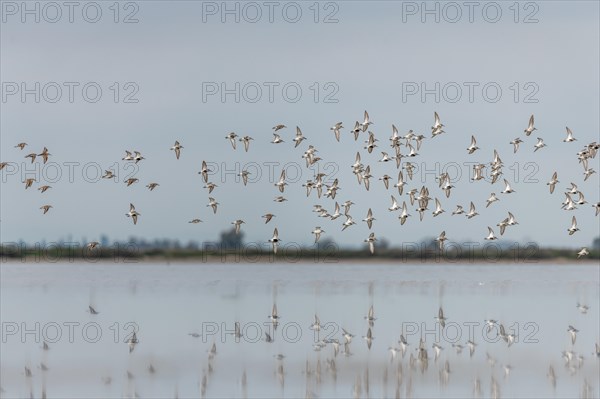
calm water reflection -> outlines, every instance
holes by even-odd
[[[1,368],[2,397],[41,397],[44,386],[48,397],[64,398],[161,397],[295,397],[472,397],[477,379],[483,396],[518,397],[599,397],[599,359],[592,353],[599,338],[599,267],[594,265],[495,265],[319,264],[146,264],[2,264],[0,313],[2,321]],[[486,329],[485,319],[496,319],[516,341],[511,347],[498,336],[498,328]],[[370,326],[365,317],[371,304],[374,308],[373,343],[370,351],[362,337]],[[403,332],[409,344],[405,356],[392,357],[389,347],[400,348],[398,339]],[[424,338],[429,361],[410,361],[418,356],[419,338]],[[344,354],[342,327],[355,336],[349,346],[350,356]],[[275,331],[268,317],[275,302],[281,319]],[[130,354],[126,342],[135,328],[139,342]],[[447,320],[443,330],[434,319],[442,306]],[[319,341],[339,340],[341,353],[334,357],[334,343],[319,345]],[[570,324],[579,330],[574,345],[567,330]],[[471,358],[466,342],[471,338],[477,345]],[[555,388],[548,376],[551,365],[557,374]],[[587,315],[577,310],[576,303],[589,305]],[[444,348],[435,361],[434,341]],[[235,339],[234,323],[239,322],[242,337]],[[317,313],[321,330],[310,329]],[[210,359],[209,351],[214,342],[218,352]],[[573,357],[567,366],[561,351]],[[90,314],[87,305],[92,305],[100,314]],[[452,344],[465,346],[460,355]],[[265,343],[266,332],[274,339]],[[26,375],[25,366],[31,370],[32,377]],[[45,340],[50,350],[42,349]]]

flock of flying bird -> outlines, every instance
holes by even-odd
[[[395,194],[390,195],[391,204],[387,212],[398,212],[399,225],[404,225],[411,216],[407,205],[415,206],[422,222],[432,200],[435,206],[431,213],[434,218],[445,212],[439,198],[431,197],[428,187],[408,188],[413,178],[415,167],[411,160],[419,155],[425,136],[410,131],[402,136],[394,125],[389,140],[390,152],[383,152],[378,162],[396,164],[397,180],[386,174],[378,177],[387,190],[395,189],[399,198],[406,193],[408,200],[398,201]],[[318,340],[313,346],[314,351],[321,351],[328,347],[332,348],[333,358],[327,359],[327,368],[334,374],[336,369],[336,357],[340,354],[351,357],[351,342],[355,335],[342,328],[341,339],[331,338]],[[334,201],[340,186],[338,179],[328,182],[324,173],[319,173],[303,184],[307,197],[314,193]],[[333,221],[343,216],[346,220],[341,223],[341,232],[357,224],[350,213],[353,201],[346,201],[342,203],[335,202],[332,214],[321,205],[315,205],[313,210],[319,217]],[[503,164],[498,151],[494,150],[494,156],[490,164],[474,164],[471,180],[476,181],[485,179],[483,170],[488,169],[492,185],[501,179]],[[369,127],[374,124],[365,110],[363,122],[356,121],[351,132],[356,142],[363,133],[369,135],[363,148],[370,154],[381,144]],[[596,172],[589,165],[589,160],[595,158],[600,147],[599,143],[593,142],[584,146],[576,155],[583,168],[584,183]],[[364,164],[359,150],[351,167],[358,184],[368,191],[373,177],[370,165]],[[415,354],[410,353],[407,365],[412,369],[426,370],[430,357],[425,342],[421,339],[415,346]],[[588,203],[575,183],[564,192],[563,210],[572,211]],[[510,347],[516,340],[515,334],[507,331],[503,324],[495,320],[485,320],[488,330],[496,329],[499,337]],[[575,374],[583,365],[583,356],[572,349],[563,351],[566,368]],[[235,151],[239,141],[246,152],[250,151],[253,138],[249,136],[240,137],[232,131],[224,137]],[[372,305],[365,319],[368,323],[368,328],[363,338],[369,351],[375,339],[374,332],[375,313]],[[404,357],[410,344],[402,334],[396,346],[388,347],[392,360]],[[454,185],[447,172],[437,176],[438,187],[446,198],[450,198]],[[219,186],[209,179],[212,172],[203,160],[199,172],[209,195]],[[279,194],[273,201],[279,204],[288,200],[283,196],[288,185],[284,169],[274,184]],[[460,204],[450,213],[471,219],[479,215],[474,202],[470,202],[467,212]],[[214,343],[208,352],[209,373],[202,376],[201,392],[204,396],[217,349]],[[308,167],[320,161],[317,148],[309,144],[302,156]],[[497,224],[500,234],[519,223],[511,211]],[[273,146],[285,143],[285,125],[280,124],[273,127]],[[451,345],[458,355],[467,347],[471,358],[475,354],[477,343],[471,340],[462,344],[458,343]],[[431,140],[446,132],[436,111],[431,129]],[[123,161],[138,163],[146,160],[139,151],[126,151]],[[33,164],[39,156],[45,164],[51,155],[45,146],[40,154],[32,153],[26,156]],[[307,139],[298,126],[292,140],[296,149]],[[127,215],[136,226],[141,215],[131,202]],[[276,356],[278,362],[277,374],[282,386],[284,378],[283,353]],[[447,359],[440,371],[440,379],[445,385],[451,372]],[[281,241],[277,227],[269,241],[275,254]],[[363,221],[371,231],[375,220],[373,209],[369,208]],[[269,318],[275,330],[281,319],[274,304]],[[547,183],[549,193],[553,194],[559,181],[555,171]],[[140,342],[135,332],[126,342],[131,354]],[[340,121],[330,128],[339,143],[344,126]],[[170,148],[178,161],[182,155],[184,146],[178,141]],[[517,192],[507,179],[503,179],[504,185],[501,195],[511,195]],[[371,253],[375,252],[376,235],[372,231],[365,240]],[[443,330],[447,319],[441,306],[435,318]],[[436,362],[444,348],[437,342],[430,345]],[[466,152],[473,155],[479,149],[476,139],[473,135]],[[492,377],[490,397],[499,397],[499,383]],[[442,251],[448,238],[443,230],[435,240]],[[318,333],[323,328],[317,314],[309,328]],[[316,244],[326,231],[317,225],[312,232]],[[566,331],[575,345],[578,329],[570,324]],[[579,231],[576,219],[573,215],[571,225],[566,231],[570,236]],[[493,191],[486,201],[486,209],[501,199]],[[213,197],[209,197],[208,207],[216,214],[220,203]],[[552,385],[556,385],[556,372],[551,365],[546,373]],[[243,170],[239,173],[244,187],[249,183],[250,171]],[[524,133],[529,137],[535,130],[533,114]],[[510,142],[516,154],[524,140],[518,137]],[[565,144],[577,141],[572,132],[567,126]],[[238,219],[231,222],[238,235],[245,220]],[[489,225],[486,240],[498,240],[493,228]],[[481,397],[481,381],[474,382],[474,396]],[[533,147],[536,152],[547,146],[541,137]],[[275,217],[275,213],[267,213],[262,216],[266,225]],[[236,322],[234,336],[239,340],[242,336],[240,325]],[[109,180],[117,177],[108,169],[102,177]],[[25,182],[25,189],[31,188],[36,179],[27,178]],[[307,364],[306,374],[320,374],[320,362],[316,373]],[[125,181],[128,187],[139,182],[138,178],[130,178]],[[586,247],[577,252],[578,258],[590,254]],[[589,306],[576,304],[583,315],[588,312]],[[150,181],[146,186],[151,192],[160,185]],[[493,367],[497,360],[486,353],[487,362]],[[264,342],[273,343],[274,337],[265,332]],[[600,212],[600,201],[593,204],[596,217]],[[40,184],[39,191],[43,194],[52,187]],[[89,313],[94,316],[100,313],[90,304]],[[45,215],[53,206],[48,204],[41,207]],[[32,378],[32,370],[25,367],[25,377]],[[505,377],[509,375],[512,366],[504,365]],[[593,356],[600,357],[600,348],[597,343]],[[98,241],[86,244],[92,249],[98,246]],[[28,144],[20,143],[16,147],[23,151]],[[360,381],[356,381],[355,392],[360,391]],[[202,223],[201,219],[192,219],[188,223]],[[151,364],[148,371],[155,374],[156,370]],[[9,163],[1,162],[1,170]],[[193,337],[199,337],[198,333],[189,333]],[[49,350],[48,345],[44,342],[44,350]],[[245,385],[245,374],[242,380]]]
[[[392,125],[392,134],[389,139],[392,156],[382,150],[380,163],[395,163],[398,170],[397,181],[387,174],[377,178],[389,189],[390,185],[398,191],[398,196],[402,196],[406,190],[411,206],[417,205],[415,210],[418,214],[421,222],[429,208],[430,201],[434,199],[435,209],[431,212],[434,218],[445,212],[439,199],[430,197],[429,187],[404,189],[413,179],[415,166],[410,160],[418,156],[425,136],[409,130],[405,135],[400,135],[396,126]],[[308,198],[314,190],[320,199],[324,192],[325,197],[334,200],[341,185],[336,177],[330,185],[325,182],[326,173],[317,173],[315,177],[303,184]],[[318,216],[332,221],[344,216],[345,220],[342,224],[342,232],[357,223],[350,213],[350,208],[355,203],[349,200],[341,204],[335,202],[333,214],[319,204],[313,206]],[[503,162],[495,149],[493,160],[488,164],[479,163],[474,165],[471,181],[485,180],[484,169],[488,168],[492,184],[496,183],[502,175]],[[369,129],[373,123],[365,110],[363,122],[356,121],[351,131],[356,142],[363,133],[369,134],[364,147],[371,154],[379,141]],[[593,142],[584,146],[576,155],[583,168],[584,182],[595,172],[589,165],[589,160],[596,157],[600,144]],[[371,166],[363,163],[359,151],[351,168],[358,181],[368,192],[372,177]],[[587,203],[583,194],[574,182],[566,191],[562,207],[566,211],[572,211]],[[411,215],[406,201],[399,202],[395,195],[391,195],[391,205],[388,212],[399,212],[398,219],[403,226]],[[200,173],[209,195],[219,186],[210,180],[211,172],[206,161],[202,161]],[[242,143],[247,153],[254,138],[247,136],[239,137],[234,131],[225,136],[235,151],[238,141]],[[436,177],[439,187],[448,199],[454,187],[448,173],[442,173]],[[319,151],[313,145],[309,145],[301,157],[305,159],[307,168],[323,159],[315,154]],[[460,204],[452,211],[451,215],[464,215],[469,219],[479,215],[473,200],[466,211]],[[496,224],[502,236],[509,227],[519,224],[512,212],[508,212],[507,216]],[[430,135],[432,139],[444,133],[444,127],[436,111]],[[273,127],[273,139],[271,143],[277,145],[285,143],[283,136],[285,125],[279,124]],[[127,151],[122,160],[137,163],[146,159],[139,151]],[[51,155],[45,146],[41,154],[31,153],[26,156],[33,163],[40,156],[45,164]],[[285,169],[282,169],[279,180],[274,185],[283,195],[287,185]],[[126,214],[136,225],[141,214],[131,202]],[[296,126],[296,133],[292,140],[296,149],[306,138],[300,128]],[[281,241],[276,227],[269,240],[275,253]],[[368,244],[370,252],[374,254],[377,237],[372,231],[364,241]],[[556,170],[547,183],[550,194],[554,193],[555,187],[559,182]],[[366,216],[363,220],[371,231],[375,219],[373,210],[369,208]],[[169,149],[173,151],[177,160],[181,157],[184,146],[178,141]],[[504,188],[500,193],[507,196],[516,192],[507,179],[503,179]],[[343,127],[341,121],[330,128],[339,143]],[[465,149],[469,155],[479,150],[475,136],[471,136],[471,144]],[[317,225],[312,232],[316,244],[326,230]],[[532,114],[524,134],[529,137],[536,129]],[[579,230],[576,219],[574,215],[567,231],[571,236]],[[444,250],[444,243],[448,238],[443,230],[436,239],[440,250]],[[208,206],[216,215],[219,204],[215,198],[209,196]],[[238,175],[246,187],[251,172],[243,169]],[[486,209],[500,199],[493,191],[486,201]],[[493,228],[488,226],[488,233],[483,239],[492,241],[498,238]],[[238,219],[231,222],[237,235],[245,221]],[[511,141],[515,154],[524,141],[518,137]],[[571,143],[577,140],[567,126],[565,143]],[[547,146],[541,137],[534,146],[534,152]],[[262,217],[267,224],[275,217],[275,213],[266,213]],[[116,177],[112,170],[106,170],[102,178],[111,179]],[[124,181],[128,186],[140,182],[138,178],[133,177]],[[155,182],[149,182],[146,186],[151,192],[160,185]],[[590,254],[584,246],[577,254],[578,258]],[[25,190],[33,185],[35,178],[26,178]],[[282,194],[273,198],[276,203],[288,201]],[[596,217],[600,212],[600,201],[593,204]],[[46,204],[40,207],[45,215],[53,206]],[[50,189],[50,185],[42,185],[37,189],[42,193]],[[28,145],[23,142],[14,146],[22,150]],[[99,242],[89,242],[88,247],[95,248]],[[202,219],[194,218],[189,223],[201,223]],[[1,171],[8,163],[3,161],[0,165]]]

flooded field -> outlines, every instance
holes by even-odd
[[[154,398],[307,397],[338,398],[361,397],[469,397],[556,398],[599,397],[599,362],[594,345],[599,341],[599,267],[590,263],[585,265],[552,264],[442,265],[377,263],[293,264],[174,264],[150,263],[122,264],[8,264],[1,265],[1,397],[6,398],[112,398],[131,397]],[[366,338],[370,329],[372,338],[370,348]],[[408,345],[398,342],[402,334]],[[570,334],[569,325],[578,331]]]

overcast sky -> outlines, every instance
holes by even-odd
[[[98,240],[102,234],[118,240],[136,237],[212,241],[236,219],[244,219],[245,241],[265,242],[277,226],[283,241],[311,244],[315,225],[341,245],[361,245],[370,232],[363,220],[370,206],[376,219],[372,232],[396,245],[446,233],[450,241],[483,241],[489,226],[495,227],[511,210],[519,222],[502,237],[509,241],[535,241],[542,245],[577,247],[589,245],[600,232],[592,204],[600,200],[598,173],[583,182],[583,170],[575,155],[585,144],[599,140],[599,4],[594,1],[574,2],[480,3],[472,9],[431,2],[424,11],[422,2],[393,2],[251,3],[226,3],[231,13],[224,12],[221,2],[122,2],[118,14],[111,2],[98,2],[99,10],[82,2],[72,10],[72,23],[66,6],[59,10],[32,1],[28,6],[39,7],[39,22],[22,8],[24,3],[3,2],[0,45],[2,93],[0,161],[11,163],[1,173],[1,242],[76,239]],[[395,189],[386,190],[378,178],[386,173],[396,179],[395,163],[378,163],[382,151],[393,153],[388,140],[394,123],[403,135],[410,129],[427,137],[413,162],[421,167],[401,198]],[[433,219],[433,200],[423,222],[409,203],[410,218],[403,227],[389,210],[391,196],[408,201],[407,190],[424,186],[442,202],[445,213]],[[319,170],[340,181],[336,199],[306,197],[302,183],[312,178],[317,166],[307,169],[301,156],[310,143],[319,150]],[[504,195],[502,183],[470,182],[472,162],[490,163],[496,148],[504,163],[503,173],[517,193]],[[310,211],[315,203],[333,212],[334,202],[355,201],[350,213],[358,224],[341,233],[343,217],[331,222]],[[371,155],[364,150],[365,132],[356,143],[350,130],[367,109],[374,123],[370,128],[380,142]],[[210,179],[219,186],[211,195],[221,204],[215,216],[207,205],[209,195],[198,172],[203,159],[219,168]],[[350,167],[358,150],[374,175],[369,193],[359,185]],[[568,183],[575,182],[589,203],[570,213],[560,209]],[[281,205],[272,200],[280,194],[273,185],[285,164],[290,182],[283,195],[289,200]],[[254,137],[247,154],[240,145],[235,152],[225,137],[230,131]],[[456,187],[448,200],[438,187],[434,176],[447,169]],[[466,207],[473,200],[481,216],[471,219],[450,215],[458,203]],[[47,166],[38,161],[31,165],[25,154],[40,153],[45,145],[52,155]],[[434,110],[440,114],[446,133],[431,140]],[[136,166],[121,160],[127,150],[139,150],[145,158]],[[246,167],[256,175],[254,181],[244,188],[236,174]],[[281,131],[285,144],[271,144],[273,126],[280,123],[289,126]],[[141,214],[136,227],[126,215],[131,201]],[[530,114],[535,114],[537,131],[527,138],[524,133]],[[560,183],[551,196],[545,183],[556,170]],[[119,175],[116,181],[99,179],[97,174],[110,167]],[[292,140],[297,125],[308,139],[295,149]],[[341,143],[336,142],[329,127],[343,121]],[[581,230],[571,237],[566,233],[574,214]],[[169,149],[177,139],[184,147],[179,161]],[[467,155],[471,134],[476,136],[480,151]],[[566,125],[571,128],[578,141],[564,144]],[[509,142],[518,136],[525,141],[516,155]],[[266,226],[260,216],[269,211],[278,216]],[[536,137],[542,137],[548,146],[534,153]],[[26,191],[24,177],[36,177],[36,183]],[[501,199],[485,209],[491,191]],[[123,182],[126,176],[140,179],[129,188]],[[47,204],[54,206],[45,216],[38,207]],[[161,185],[151,192],[144,186],[152,181]],[[36,189],[45,183],[53,187],[43,194]],[[23,151],[13,147],[23,141],[29,144]],[[600,171],[598,156],[589,166]],[[188,224],[197,217],[205,223]]]

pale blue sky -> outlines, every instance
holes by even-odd
[[[575,155],[587,142],[599,141],[599,7],[597,2],[537,2],[536,23],[515,23],[511,3],[501,3],[503,15],[496,24],[486,22],[476,9],[473,24],[465,16],[456,23],[410,16],[403,22],[403,2],[337,2],[336,23],[313,23],[312,3],[299,3],[303,13],[299,23],[287,23],[276,10],[274,24],[265,17],[256,23],[221,23],[219,16],[207,16],[203,24],[202,2],[138,2],[137,24],[114,23],[110,3],[102,3],[102,18],[97,24],[86,23],[75,9],[75,22],[35,23],[3,10],[0,41],[3,90],[0,162],[18,162],[18,174],[11,174],[12,165],[1,172],[1,242],[53,240],[72,237],[124,239],[130,236],[211,241],[234,220],[242,217],[247,241],[266,241],[277,226],[284,242],[312,243],[311,229],[319,225],[341,245],[360,245],[370,232],[363,222],[341,233],[342,218],[330,222],[310,212],[314,203],[333,211],[334,201],[312,195],[307,199],[300,184],[313,176],[300,157],[309,143],[317,147],[323,162],[337,165],[340,188],[336,201],[354,200],[351,216],[360,221],[370,206],[376,219],[373,231],[397,245],[446,232],[451,241],[482,240],[489,226],[495,226],[510,209],[521,223],[504,234],[508,241],[534,240],[543,245],[578,247],[589,244],[600,232],[591,204],[600,200],[597,173],[586,182]],[[446,213],[434,219],[429,211],[422,223],[412,205],[412,218],[401,228],[396,215],[389,212],[390,194],[377,179],[385,173],[397,176],[395,165],[377,163],[382,151],[392,152],[387,143],[393,122],[403,134],[410,129],[427,136],[417,158],[411,160],[431,170],[454,162],[462,166],[462,175],[448,200],[430,174],[417,177],[408,187],[429,186],[431,196],[440,198]],[[261,180],[244,188],[233,175],[211,177],[220,186],[211,194],[222,204],[216,216],[207,208],[208,194],[198,173],[201,161],[226,163],[228,170],[250,163],[297,163],[302,173],[298,182],[285,190],[286,204],[272,202],[279,193],[264,168]],[[62,175],[46,193],[24,188],[21,175],[28,154],[47,146],[52,160],[60,165]],[[215,94],[203,102],[202,82],[279,83],[272,103],[268,102],[266,86],[260,101],[235,103],[231,94],[223,104]],[[108,181],[87,182],[81,175],[84,163],[97,163],[105,170],[117,163],[122,176],[131,170],[122,159],[125,149],[138,149],[147,159],[139,163],[139,183],[131,187]],[[6,94],[9,83],[78,82],[73,103],[68,102],[65,85],[62,100],[52,103]],[[505,164],[504,173],[518,193],[501,196],[502,184],[469,183],[467,162],[490,162],[496,148]],[[425,82],[429,87],[454,81],[463,86],[463,97],[456,104],[428,96],[423,104],[417,94],[403,101],[402,82]],[[349,130],[367,109],[380,145],[370,156],[363,148],[366,134],[355,143]],[[577,183],[589,202],[573,212],[561,211],[562,193],[570,181]],[[369,193],[358,185],[350,167],[358,149],[374,174]],[[234,151],[224,137],[230,131],[254,137],[249,153]],[[82,99],[81,86],[96,81],[104,93],[96,104]],[[471,220],[450,214],[458,203],[466,207],[473,199],[481,215]],[[280,88],[291,81],[302,87],[302,96],[296,104],[284,100]],[[494,104],[482,98],[481,86],[494,81],[502,90],[502,98]],[[447,133],[430,140],[434,110],[440,114]],[[272,127],[280,122],[290,127],[283,131],[284,144],[270,144]],[[127,81],[136,83],[138,103],[122,103]],[[296,124],[309,139],[295,150],[291,141]],[[136,227],[125,215],[132,201],[142,215]],[[327,82],[335,83],[337,103],[324,103]],[[533,112],[538,130],[527,139],[522,132]],[[341,144],[334,141],[329,126],[344,121]],[[552,196],[545,183],[557,169],[560,182]],[[473,133],[482,149],[470,156],[465,151]],[[570,238],[565,231],[576,214],[581,231]],[[473,103],[469,102],[465,82],[478,82]],[[178,162],[170,148],[177,139],[185,147]],[[526,141],[515,155],[509,142],[518,135]],[[571,127],[578,142],[563,143],[565,126]],[[485,200],[495,191],[502,200],[485,210]],[[533,154],[537,136],[543,137],[548,146]],[[112,83],[119,82],[121,100],[114,104]],[[537,86],[536,103],[524,103],[524,96],[532,91]],[[260,216],[269,211],[278,217],[265,226]],[[77,162],[72,183],[68,178],[68,162]],[[321,2],[320,18],[336,9]],[[520,3],[520,20],[534,10]],[[153,180],[161,185],[151,193],[144,186]],[[38,208],[46,203],[54,206],[46,216]],[[31,144],[23,151],[13,148],[21,140]],[[321,87],[317,104],[314,100],[314,81]],[[524,179],[532,172],[539,183],[524,183]],[[515,81],[520,88],[518,102],[513,101]],[[206,221],[198,226],[186,223],[195,217]],[[599,157],[589,165],[599,171]],[[93,164],[87,171],[93,179],[96,170]],[[121,17],[134,9],[121,10]]]

